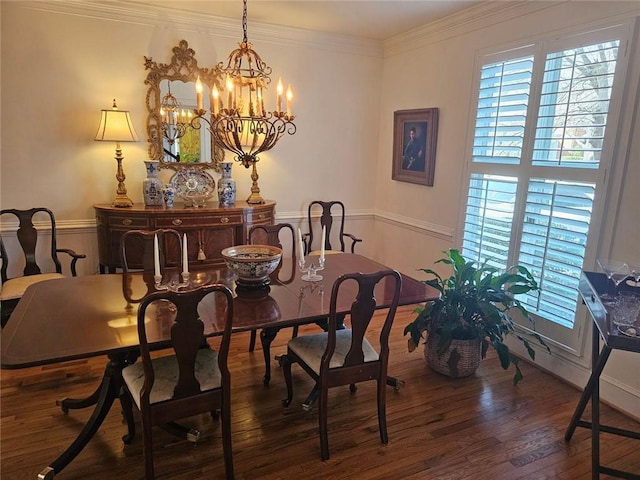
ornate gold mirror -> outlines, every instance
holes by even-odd
[[[219,90],[222,86],[222,74],[219,67],[210,68],[202,68],[198,66],[194,50],[189,47],[186,40],[181,40],[178,45],[172,49],[173,53],[170,64],[155,63],[150,57],[145,57],[145,68],[148,72],[145,82],[148,87],[145,104],[147,109],[147,137],[149,144],[149,159],[160,161],[160,168],[179,170],[185,167],[209,169],[221,172],[220,164],[224,158],[224,150],[218,146],[207,128],[203,128],[197,123],[191,123],[196,105],[196,82],[199,77],[203,87],[203,97],[213,101],[210,93],[215,84]],[[213,112],[213,104],[208,111]]]

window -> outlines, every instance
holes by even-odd
[[[480,58],[477,101],[463,231],[462,250],[465,256],[501,268],[518,263],[527,267],[539,281],[540,289],[521,298],[530,312],[553,330],[573,330],[578,306],[578,283],[587,250],[595,203],[604,194],[607,169],[610,163],[610,149],[606,149],[612,121],[612,98],[622,82],[621,48],[624,28],[611,28],[596,32],[537,44]],[[551,338],[563,337],[550,333]]]

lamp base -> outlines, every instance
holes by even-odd
[[[259,194],[253,193],[247,198],[247,203],[250,204],[263,204],[266,202],[265,201]]]
[[[112,203],[113,206],[119,208],[128,208],[133,206],[133,202],[132,201],[128,196],[124,195],[117,195],[113,202]]]

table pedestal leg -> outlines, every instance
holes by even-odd
[[[129,354],[119,355],[109,355],[110,360],[107,365],[99,389],[86,399],[81,400],[69,399],[61,402],[63,408],[81,408],[77,405],[89,406],[95,404],[93,413],[81,431],[73,442],[61,455],[38,474],[38,480],[52,480],[56,474],[63,470],[81,451],[98,430],[104,420],[116,398],[120,398],[123,386],[122,369],[129,364]],[[131,437],[132,432],[128,432]]]
[[[260,337],[263,353],[265,364],[265,374],[263,378],[263,385],[268,386],[269,385],[271,376],[270,361],[270,346],[277,334],[280,329],[278,328],[265,328],[261,330]]]

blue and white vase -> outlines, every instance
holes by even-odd
[[[167,208],[172,208],[174,205],[175,193],[175,189],[170,185],[165,185],[163,189],[163,193],[164,203]]]
[[[146,206],[163,206],[163,186],[162,182],[158,177],[159,165],[159,161],[145,161],[145,165],[148,177],[143,180],[143,192],[144,202]]]
[[[233,164],[232,162],[221,162],[222,176],[218,183],[218,194],[220,206],[227,206],[235,204],[236,198],[236,184],[235,180],[231,178],[231,172]]]

